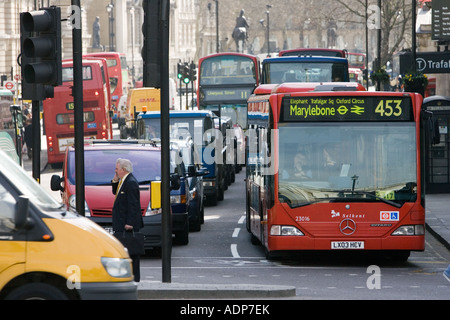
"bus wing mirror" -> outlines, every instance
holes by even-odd
[[[60,175],[52,175],[50,183],[51,190],[54,191],[64,191],[64,186],[63,188],[62,183],[64,179],[65,178],[58,176]]]

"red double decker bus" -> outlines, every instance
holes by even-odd
[[[126,101],[128,93],[129,81],[127,62],[125,53],[111,52],[96,52],[84,55],[84,57],[99,58],[106,59],[107,66],[108,70],[112,104],[112,108],[114,112],[114,118],[118,120],[119,124],[121,124],[125,121],[126,105]]]
[[[304,84],[286,83],[275,87],[270,95],[261,95],[249,101],[249,109],[255,110],[259,106],[268,104],[268,120],[266,126],[260,126],[252,137],[257,140],[257,147],[249,151],[246,185],[246,201],[247,229],[251,234],[253,243],[260,243],[265,247],[268,258],[285,251],[314,250],[379,250],[388,252],[397,258],[407,260],[411,251],[424,251],[425,216],[423,167],[422,152],[424,132],[428,128],[421,112],[422,98],[419,94],[403,93],[355,91],[336,91],[322,91],[317,85],[314,91],[304,92]]]
[[[45,99],[43,103],[44,120],[47,142],[48,163],[51,164],[63,163],[65,148],[74,144],[74,100],[72,95],[73,77],[73,60],[64,60],[62,66],[62,79],[63,85],[54,88],[54,98]],[[108,72],[106,68],[106,62],[102,59],[96,60],[88,59],[84,59],[82,63],[83,65],[83,109],[84,131],[85,138],[100,139],[112,139],[111,105],[110,88],[108,78]]]

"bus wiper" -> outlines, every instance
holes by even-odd
[[[291,201],[288,202],[288,204],[290,207],[291,208],[297,208],[309,205],[316,203],[323,202],[331,201],[336,199],[338,198],[332,197],[328,198],[321,198],[311,201],[307,202],[303,202],[294,204],[293,205]]]

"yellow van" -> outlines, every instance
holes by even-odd
[[[157,88],[147,87],[144,88],[137,88],[129,90],[127,102],[126,109],[123,115],[121,113],[121,118],[124,118],[119,122],[120,136],[123,140],[129,137],[136,137],[134,132],[135,128],[135,115],[139,114],[145,106],[146,111],[160,111],[160,89]]]
[[[67,211],[65,205],[57,201],[6,154],[0,150],[0,223],[0,299],[137,299],[137,285],[133,280],[131,260],[121,243],[94,222],[71,211]]]

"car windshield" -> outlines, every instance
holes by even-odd
[[[212,133],[212,123],[211,119],[207,118],[181,117],[170,117],[170,127],[169,129],[171,138],[180,139],[185,139],[189,137],[193,137],[195,143],[199,146],[205,145],[206,141],[210,141]],[[139,138],[144,139],[160,138],[160,118],[145,118],[145,130],[140,130],[141,134]]]
[[[20,193],[28,197],[31,202],[43,209],[49,210],[60,209],[63,203],[58,202],[54,197],[47,192],[44,188],[16,163],[8,156],[2,152],[2,160],[0,163],[0,172],[18,189]]]
[[[311,124],[286,123],[280,124],[279,133],[279,188],[278,193],[280,201],[285,202],[294,207],[321,201],[377,201],[390,200],[396,204],[401,204],[407,201],[415,201],[416,197],[417,175],[415,128],[414,123],[377,123]]]
[[[117,158],[129,159],[133,165],[133,174],[139,183],[149,184],[150,181],[161,180],[161,160],[159,151],[153,151],[145,149],[139,150],[134,149],[130,150],[126,149],[107,149],[103,150],[85,150],[85,185],[109,185],[114,175],[116,162]],[[75,184],[75,152],[69,152],[67,176],[71,184]]]

